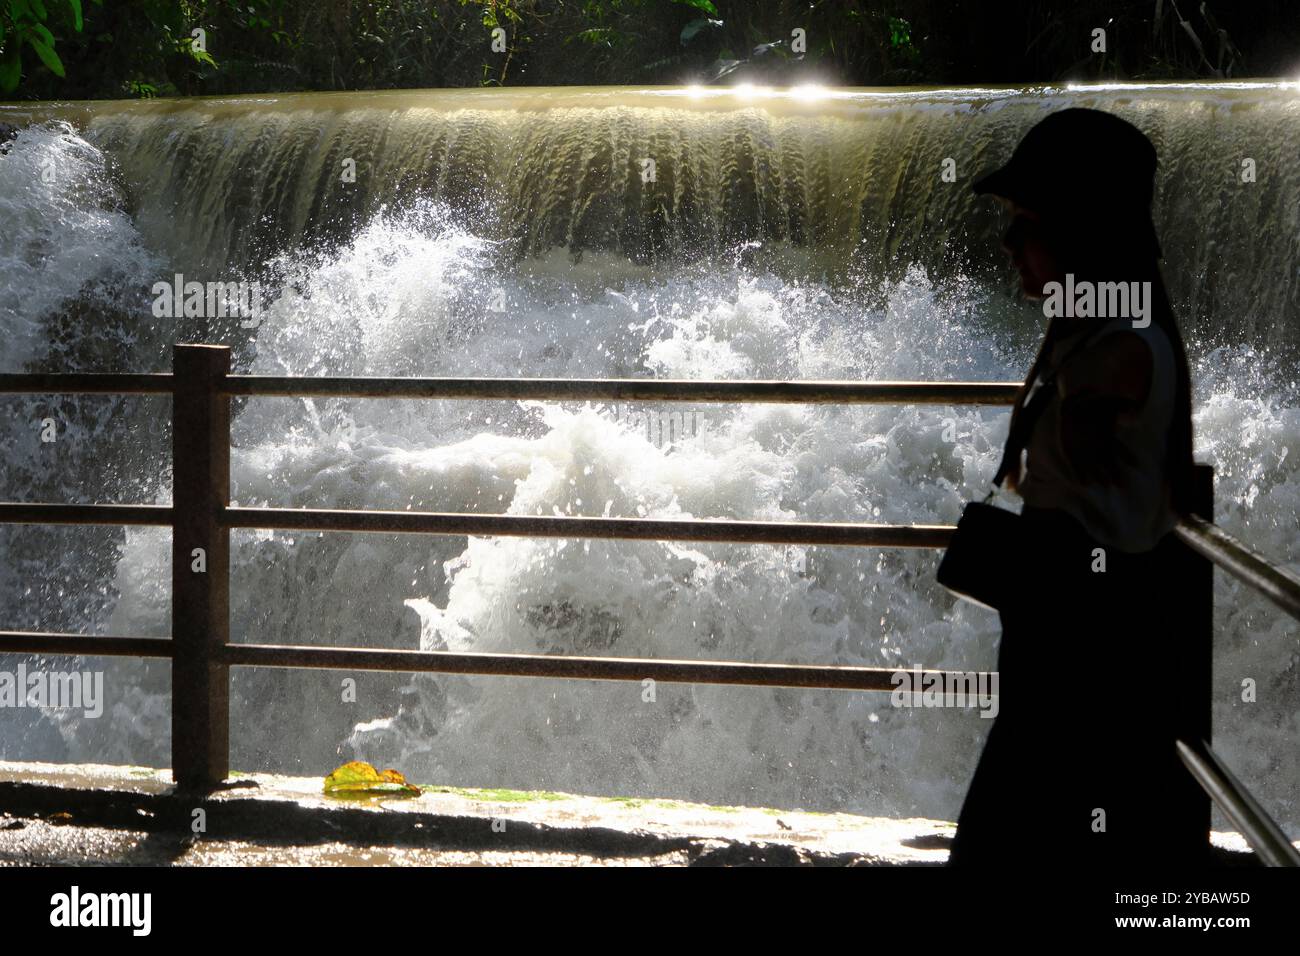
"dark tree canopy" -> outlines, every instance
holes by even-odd
[[[1290,0],[973,0],[434,0],[422,3],[400,0],[0,0],[0,97],[30,99],[78,99],[250,92],[482,86],[721,83],[749,80],[773,83],[817,82],[856,86],[950,84],[1030,84],[1065,80],[1212,78],[1291,75],[1300,70],[1300,12]]]

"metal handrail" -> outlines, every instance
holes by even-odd
[[[219,515],[219,522],[230,528],[388,533],[612,539],[907,548],[945,548],[955,528],[947,525],[873,525],[846,523],[755,521],[720,519],[657,519],[420,512],[226,507]]]
[[[102,525],[123,526],[172,526],[174,518],[173,509],[169,506],[149,505],[34,503],[0,502],[0,524]]]
[[[1174,532],[1187,545],[1260,593],[1300,621],[1300,578],[1285,569],[1275,565],[1213,523],[1198,515],[1189,515],[1181,518]]]
[[[213,657],[223,665],[529,677],[629,681],[657,680],[662,682],[891,692],[898,689],[900,669],[841,665],[775,664],[724,661],[458,652],[228,643],[215,648]],[[170,638],[143,638],[40,632],[0,631],[0,653],[22,653],[161,658],[175,657],[175,644]],[[917,669],[906,673],[923,686],[957,687],[970,680],[977,687],[996,687],[991,674]]]
[[[571,379],[315,377],[225,375],[218,394],[251,397],[344,397],[359,398],[644,401],[736,403],[855,404],[1012,404],[1021,385],[1014,383],[974,382],[897,382],[748,380],[726,381],[653,379]],[[173,386],[171,373],[40,373],[32,374],[0,374],[0,393],[172,394]]]
[[[1019,384],[979,382],[895,382],[754,380],[732,381],[649,379],[410,378],[336,377],[311,378],[244,375],[228,375],[222,393],[237,396],[543,400],[652,401],[731,403],[864,404],[1011,404],[1020,388]]]
[[[173,656],[174,644],[170,638],[150,638],[125,636],[85,635],[56,632],[0,631],[0,653],[57,654],[79,656],[112,656],[150,658],[168,658]]]
[[[1178,754],[1189,771],[1208,795],[1244,837],[1266,866],[1300,867],[1300,854],[1275,821],[1269,816],[1208,745],[1202,740],[1196,748],[1179,739],[1177,743]]]
[[[565,655],[463,653],[444,651],[415,651],[285,645],[226,644],[217,655],[221,662],[231,666],[264,666],[316,669],[370,670],[377,671],[627,681],[653,680],[666,682],[891,692],[899,689],[901,668],[756,663],[725,661],[617,658]],[[919,676],[923,686],[951,687],[961,685],[985,688],[997,687],[990,673],[906,670],[910,681]]]
[[[174,386],[172,373],[6,373],[0,375],[0,394],[172,394]]]

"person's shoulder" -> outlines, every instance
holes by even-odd
[[[1122,320],[1108,327],[1094,344],[1098,365],[1106,370],[1104,376],[1112,390],[1144,404],[1154,398],[1165,403],[1173,400],[1176,377],[1176,366],[1173,348],[1167,333],[1154,322],[1135,327],[1131,321]]]
[[[1130,321],[1118,320],[1107,323],[1104,328],[1094,333],[1079,361],[1067,369],[1063,369],[1060,385],[1063,394],[1088,392],[1113,396],[1135,402],[1145,401],[1156,378],[1155,351],[1150,338],[1141,334],[1145,330],[1133,328]]]
[[[1157,323],[1148,322],[1144,325],[1135,325],[1129,320],[1120,319],[1110,324],[1099,337],[1096,345],[1114,359],[1128,365],[1140,364],[1152,369],[1161,371],[1172,370],[1174,363],[1174,351],[1168,335]]]
[[[1097,357],[1105,360],[1110,364],[1133,370],[1150,369],[1155,359],[1156,344],[1148,333],[1152,327],[1136,328],[1129,322],[1122,320],[1118,323],[1112,323],[1099,334],[1092,347]]]

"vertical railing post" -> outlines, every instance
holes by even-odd
[[[229,531],[222,523],[221,512],[229,503],[229,397],[222,388],[230,369],[230,350],[225,346],[175,345],[173,361],[173,479],[172,616],[172,761],[174,780],[181,789],[211,789],[225,780],[229,770],[229,667],[219,662],[219,649],[229,641]]]

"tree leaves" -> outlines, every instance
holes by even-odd
[[[709,0],[673,0],[675,2],[690,6],[702,11],[716,18],[720,15],[715,5]]]
[[[0,0],[0,42],[8,41],[4,46],[3,58],[0,62],[0,92],[11,93],[17,88],[22,76],[22,47],[27,46],[31,48],[46,68],[61,78],[66,76],[64,65],[55,50],[56,38],[45,22],[50,19],[50,11],[44,0]],[[72,14],[74,30],[81,32],[83,25],[81,0],[58,0],[59,3],[66,2]]]
[[[60,59],[52,47],[41,37],[33,33],[26,37],[28,45],[32,47],[46,67],[60,77],[65,77],[65,71]]]
[[[17,87],[22,74],[20,51],[20,46],[17,42],[6,50],[0,62],[0,92],[7,94],[13,92]]]

